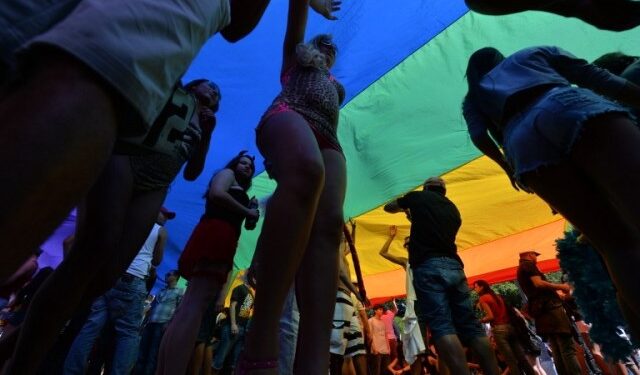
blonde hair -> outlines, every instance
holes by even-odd
[[[320,69],[327,69],[326,56],[318,47],[318,44],[323,41],[331,43],[333,46],[332,40],[332,36],[328,34],[319,34],[306,43],[301,43],[296,46],[296,54],[298,63],[302,66],[309,67],[314,67]]]

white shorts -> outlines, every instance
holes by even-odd
[[[142,124],[125,124],[125,126],[141,126],[150,127],[168,100],[174,87],[206,41],[230,22],[229,0],[15,0],[8,0],[0,9],[0,60],[7,66],[15,65],[15,51],[26,52],[41,46],[51,46],[71,54],[92,69],[124,97],[141,119]]]
[[[342,290],[338,290],[336,298],[336,303],[334,311],[333,326],[331,334],[331,338],[330,353],[338,355],[344,355],[347,348],[348,341],[346,337],[350,327],[354,311],[354,308],[349,294]]]
[[[348,358],[353,357],[358,355],[362,355],[366,354],[366,348],[364,340],[359,316],[358,315],[358,311],[354,311],[349,329],[345,336],[347,340],[347,346],[345,351],[344,356]]]

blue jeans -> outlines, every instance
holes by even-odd
[[[72,344],[64,364],[64,374],[84,374],[87,367],[87,361],[95,342],[108,322],[113,323],[115,331],[115,347],[113,361],[111,368],[111,374],[129,374],[137,357],[139,338],[139,329],[142,322],[144,301],[147,292],[144,280],[136,277],[120,278],[114,287],[98,298],[93,304],[87,321]]]
[[[227,357],[231,352],[231,366],[234,368],[243,347],[244,338],[246,330],[246,326],[238,325],[238,332],[235,336],[231,334],[231,327],[228,322],[221,327],[221,336],[220,343],[215,352],[213,363],[213,369],[219,370],[223,368]]]
[[[413,282],[417,298],[419,319],[424,319],[431,330],[434,341],[445,335],[457,334],[462,342],[468,342],[474,338],[487,336],[475,315],[470,298],[470,290],[461,264],[454,258],[438,257],[436,258],[429,258],[413,269]]]
[[[141,340],[138,357],[134,372],[135,375],[153,375],[155,372],[160,344],[166,327],[168,323],[160,323],[150,322],[145,327]]]

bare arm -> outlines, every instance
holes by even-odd
[[[236,312],[237,301],[231,301],[230,308],[230,317],[229,315],[231,327],[237,326],[236,319]],[[232,334],[233,332],[233,327],[232,329]]]
[[[158,237],[155,244],[151,263],[153,267],[157,267],[161,262],[163,258],[164,250],[168,236],[165,228],[161,227],[158,234]]]
[[[370,333],[367,315],[364,309],[358,311],[358,316],[360,320],[363,331],[363,334],[365,338],[366,343],[370,337]]]
[[[523,190],[529,193],[529,190],[519,186],[514,176],[514,173],[511,167],[506,161],[503,154],[493,140],[489,136],[486,132],[481,135],[477,135],[471,138],[474,145],[484,154],[501,167],[510,180],[513,187],[517,190]]]
[[[558,284],[549,282],[542,279],[541,276],[533,276],[532,275],[531,280],[533,284],[536,288],[552,290],[560,290],[564,292],[569,293],[570,289],[568,284]]]
[[[256,27],[264,13],[270,1],[271,0],[230,0],[231,14],[231,23],[219,32],[228,42],[235,42],[241,39],[247,35]]]
[[[307,23],[309,4],[309,0],[289,0],[287,26],[283,46],[283,62],[281,72],[282,75],[291,66],[295,63],[296,57],[296,46],[304,41],[306,27]]]
[[[223,310],[229,286],[232,282],[233,272],[229,271],[225,282],[222,286],[218,295],[218,297],[216,303],[216,312],[220,312]]]
[[[395,299],[396,298],[392,299],[392,303],[390,311],[395,315],[396,313],[397,315],[398,310],[397,305]]]
[[[211,182],[208,193],[208,198],[213,202],[236,213],[246,216],[250,215],[250,210],[232,197],[228,192],[229,189],[235,181],[235,174],[229,169],[224,169],[215,175]]]
[[[21,265],[19,269],[14,272],[10,277],[2,281],[1,285],[9,284],[17,280],[23,276],[27,274],[33,275],[37,270],[37,263],[35,258],[30,258]]]
[[[405,211],[399,206],[397,200],[393,200],[385,205],[384,207],[384,211],[390,213],[397,213]]]
[[[393,255],[389,253],[389,248],[391,243],[395,237],[397,230],[395,226],[391,226],[390,229],[389,236],[385,243],[379,252],[379,255],[395,264],[399,265],[406,270],[407,262],[408,264],[408,259],[404,257],[400,257]]]
[[[490,308],[487,303],[480,301],[479,304],[482,310],[485,314],[485,316],[479,320],[483,323],[489,323],[493,321],[494,320],[494,316]]]
[[[355,294],[358,300],[362,301],[362,297],[361,297],[359,289],[351,282],[351,276],[348,271],[348,269],[345,264],[346,260],[344,258],[340,261],[339,278],[342,283],[350,292]]]
[[[198,121],[202,132],[200,140],[197,144],[192,156],[187,162],[183,172],[183,177],[189,181],[193,181],[198,178],[204,169],[206,158],[210,144],[211,136],[216,124],[216,118],[212,110],[208,108],[204,108],[198,105],[198,115],[194,117],[193,121]]]

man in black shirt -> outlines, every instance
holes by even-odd
[[[538,252],[531,250],[520,253],[520,260],[517,272],[518,283],[527,297],[529,315],[535,319],[536,332],[548,342],[551,348],[555,366],[559,375],[572,374],[580,374],[580,368],[576,355],[576,348],[573,340],[571,324],[563,306],[563,303],[556,291],[561,291],[568,294],[570,289],[568,284],[559,284],[548,282],[543,274],[536,265]]]
[[[462,262],[458,255],[455,239],[461,224],[460,214],[455,204],[446,197],[445,181],[438,177],[431,177],[423,184],[423,191],[414,191],[385,205],[384,210],[391,213],[406,212],[411,222],[409,249],[409,261],[413,274],[413,283],[417,297],[418,315],[427,322],[438,353],[453,374],[469,374],[465,353],[461,341],[477,352],[485,374],[499,374],[496,358],[490,346],[484,330],[476,317],[471,303],[469,289]]]

